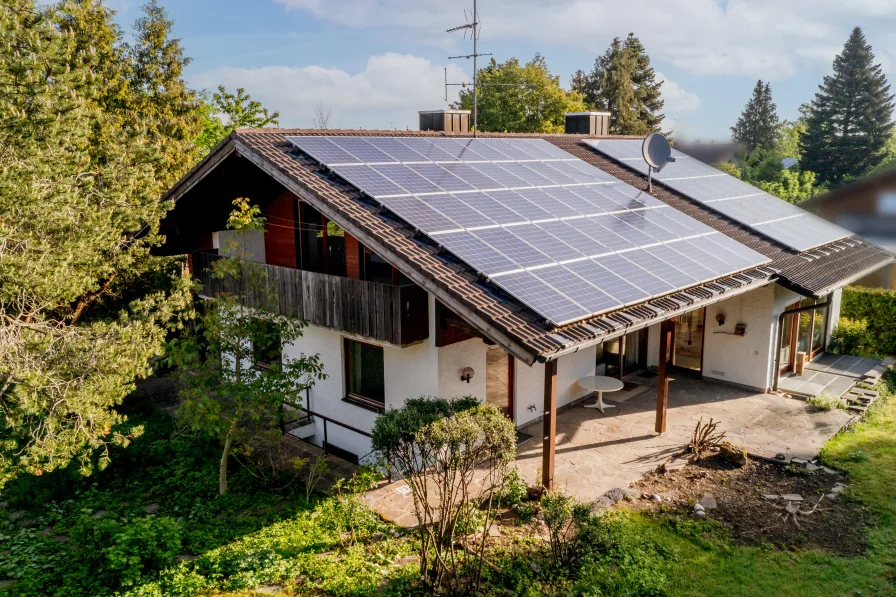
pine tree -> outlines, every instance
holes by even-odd
[[[776,106],[772,100],[770,85],[759,80],[753,89],[753,94],[736,123],[731,129],[733,140],[744,146],[747,152],[752,152],[758,148],[769,149],[775,147],[778,137],[778,131],[780,124],[776,112]]]
[[[892,119],[893,99],[890,88],[879,64],[874,64],[874,54],[861,29],[856,27],[852,32],[841,54],[834,59],[832,76],[825,76],[811,105],[806,131],[801,137],[802,156],[801,167],[815,172],[821,185],[836,186],[849,179],[861,176],[878,165],[884,158],[883,151],[894,127]]]
[[[658,132],[665,115],[661,113],[665,101],[661,99],[661,91],[662,81],[656,81],[656,72],[650,65],[650,59],[639,39],[630,32],[623,46],[624,50],[630,54],[634,60],[634,70],[631,77],[634,88],[637,121],[647,127],[642,133]],[[642,134],[641,129],[637,132],[631,134]]]
[[[159,194],[172,185],[198,158],[200,150],[195,141],[203,131],[201,102],[198,93],[188,87],[183,78],[183,72],[191,60],[185,56],[179,40],[170,38],[173,23],[156,0],[151,0],[141,8],[145,13],[134,25],[135,44],[124,46],[124,52],[130,63],[128,75],[130,91],[127,101],[127,111],[148,120],[149,141],[161,151],[161,158],[156,167],[156,181]]]
[[[590,74],[579,71],[573,75],[571,87],[584,95],[587,102],[595,109],[610,111],[610,131],[614,134],[641,135],[658,131],[664,116],[659,112],[664,105],[659,92],[663,81],[658,82],[643,45],[631,32],[624,42],[618,38],[614,38],[604,55],[597,58]]]
[[[161,354],[163,343],[189,305],[189,280],[182,277],[177,261],[149,256],[149,247],[160,242],[157,225],[166,206],[159,202],[153,165],[158,160],[158,148],[146,142],[145,131],[114,127],[118,119],[101,108],[108,99],[110,71],[101,71],[115,34],[109,15],[87,0],[36,7],[33,0],[5,0],[0,8],[0,125],[0,297],[0,486],[21,473],[42,474],[77,462],[85,473],[108,461],[108,444],[126,444],[137,430],[122,430],[123,417],[116,409],[137,379],[149,373],[151,359]],[[96,31],[97,44],[77,32]]]

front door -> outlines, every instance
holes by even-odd
[[[677,368],[697,372],[702,372],[702,364],[704,337],[705,309],[700,309],[678,316],[675,321],[675,332],[672,364]]]
[[[506,352],[499,346],[492,345],[487,347],[486,394],[486,402],[496,406],[509,417],[513,420],[513,372],[514,362],[513,357]]]

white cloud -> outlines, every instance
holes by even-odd
[[[700,98],[694,93],[684,90],[681,86],[665,77],[660,71],[655,72],[658,81],[664,82],[660,89],[662,98],[664,101],[664,110],[671,114],[696,110],[701,107],[702,103]]]
[[[377,129],[417,127],[417,111],[447,107],[444,92],[444,68],[414,55],[388,53],[368,58],[364,71],[353,74],[339,69],[316,66],[291,67],[287,66],[269,66],[254,68],[220,67],[193,77],[189,83],[198,88],[215,88],[219,83],[229,88],[243,87],[267,107],[281,112],[280,125],[284,127],[311,127],[314,107],[321,103],[332,107],[331,128],[368,128]],[[467,77],[457,65],[447,65],[449,80],[463,80]],[[449,101],[456,99],[456,87],[454,93],[449,92]]]
[[[532,40],[545,43],[570,45],[600,54],[612,38],[635,31],[652,55],[692,74],[713,75],[744,75],[773,79],[788,78],[805,69],[829,70],[833,51],[838,51],[855,23],[884,31],[896,25],[896,1],[880,0],[730,0],[724,4],[716,0],[677,0],[669,3],[650,0],[491,0],[479,8],[484,40]],[[390,29],[401,35],[412,35],[432,43],[454,34],[442,33],[447,27],[462,20],[464,6],[442,0],[274,0],[289,10],[297,10],[346,27]],[[878,51],[879,59],[888,67],[887,46]]]

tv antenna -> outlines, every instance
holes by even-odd
[[[642,145],[642,154],[643,158],[648,165],[648,192],[652,194],[652,174],[655,172],[660,172],[668,163],[675,162],[675,158],[671,156],[672,150],[671,145],[666,137],[659,133],[652,133],[645,138]]]
[[[446,32],[464,31],[464,37],[466,38],[468,31],[472,40],[473,50],[471,54],[455,56],[450,56],[449,59],[473,59],[473,83],[472,83],[474,99],[473,104],[473,136],[476,136],[478,128],[478,87],[479,89],[478,77],[477,59],[481,56],[491,56],[491,53],[478,53],[477,44],[479,35],[480,25],[477,7],[477,0],[473,0],[473,5],[472,14],[468,16],[465,9],[466,24],[448,29]],[[467,87],[469,83],[448,83],[447,78],[447,69],[445,69],[446,101],[447,101],[447,86],[460,86]]]

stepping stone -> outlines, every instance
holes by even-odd
[[[153,514],[157,513],[161,506],[157,503],[153,503],[148,505],[144,508],[144,509],[147,514]]]
[[[500,537],[501,533],[497,525],[494,524],[489,527],[488,531],[488,535],[491,537]]]
[[[844,484],[837,483],[830,491],[831,493],[838,494],[842,493],[845,488]]]
[[[834,475],[840,475],[839,471],[829,468],[825,466],[821,467],[824,473]]]
[[[707,510],[712,510],[717,508],[717,502],[715,498],[711,494],[706,494],[700,499],[699,504],[703,506]]]
[[[813,464],[812,463],[808,463],[805,465],[805,469],[810,472],[813,472],[821,469],[821,467]]]
[[[254,592],[258,594],[276,594],[281,593],[284,589],[283,585],[277,584],[270,584],[257,587]]]
[[[800,502],[804,500],[804,499],[801,495],[797,494],[784,494],[780,497],[786,501],[795,501]]]
[[[827,499],[832,500],[837,498],[839,494],[835,493],[829,493],[825,494],[825,496]]]
[[[777,494],[762,494],[762,498],[769,500],[776,500],[780,498],[781,496]]]
[[[794,465],[804,467],[808,464],[809,464],[808,460],[803,459],[794,457],[796,458],[791,459],[790,463]]]

